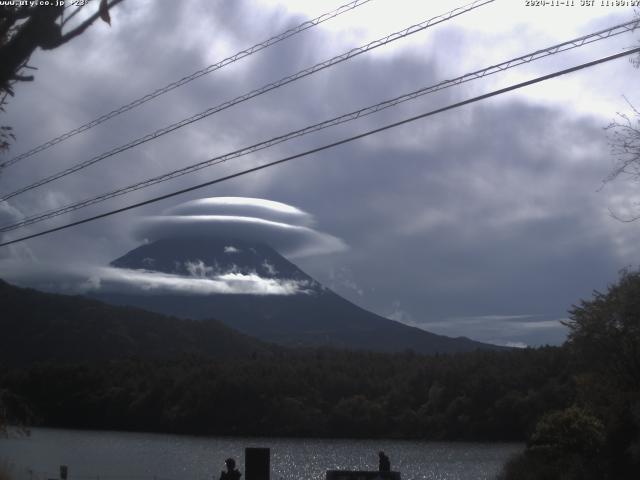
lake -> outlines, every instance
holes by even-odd
[[[271,447],[272,480],[324,480],[326,469],[377,470],[377,451],[384,450],[391,459],[392,469],[400,471],[404,480],[477,480],[494,478],[506,459],[523,448],[522,444],[508,443],[495,444],[372,440],[354,440],[196,437],[179,435],[46,429],[31,429],[31,435],[0,439],[0,461],[10,462],[14,480],[44,480],[58,477],[59,465],[69,465],[69,480],[176,480],[181,479],[204,480],[218,479],[226,457],[235,457],[240,470],[244,471],[244,447]]]

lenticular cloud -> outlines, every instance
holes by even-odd
[[[279,202],[263,199],[243,197],[211,197],[191,201],[180,204],[165,211],[169,215],[213,215],[251,217],[278,222],[290,223],[297,225],[309,226],[313,224],[313,219],[311,215],[295,207]]]
[[[214,197],[190,201],[166,210],[160,215],[143,218],[135,228],[134,234],[137,239],[151,241],[167,238],[186,237],[211,237],[235,239],[251,243],[266,243],[284,255],[294,258],[343,251],[348,247],[340,238],[313,229],[314,219],[310,214],[287,204],[263,199],[240,197]]]
[[[168,294],[191,295],[238,294],[286,296],[311,293],[315,287],[312,281],[279,277],[277,269],[266,260],[256,264],[256,271],[240,271],[234,266],[223,269],[217,265],[206,265],[202,260],[194,259],[186,263],[180,272],[153,271],[153,258],[144,269],[134,269],[83,264],[54,266],[33,261],[28,263],[3,261],[3,277],[19,284],[28,284],[44,290],[67,293],[119,293],[143,295],[161,295]],[[216,237],[230,241],[223,251],[224,255],[236,255],[241,251],[233,245],[233,239],[249,243],[267,244],[288,257],[298,257],[342,251],[348,247],[337,237],[314,230],[314,218],[306,212],[286,204],[262,199],[235,197],[217,197],[190,201],[167,209],[160,215],[142,218],[134,228],[134,236],[140,240],[154,241],[167,238],[186,237]],[[263,278],[257,271],[265,271],[269,274]],[[33,277],[40,280],[34,286]]]

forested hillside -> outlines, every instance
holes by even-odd
[[[33,424],[68,427],[155,431],[225,435],[265,435],[351,437],[385,437],[468,440],[523,440],[543,412],[567,406],[574,399],[566,351],[558,348],[506,352],[486,352],[428,357],[414,354],[382,354],[328,350],[284,352],[272,357],[230,361],[213,361],[198,357],[166,361],[135,360],[88,364],[69,364],[43,363],[19,369],[4,369],[0,375],[0,385],[24,399],[34,414]]]
[[[0,303],[2,310],[0,321],[0,364],[17,365],[40,361],[66,361],[70,362],[103,361],[135,357],[150,359],[167,359],[186,354],[194,354],[212,358],[240,358],[256,354],[269,354],[275,347],[241,334],[214,320],[204,322],[180,319],[146,311],[137,308],[113,306],[79,296],[49,294],[34,290],[15,287],[0,280]]]

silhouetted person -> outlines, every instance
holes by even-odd
[[[378,455],[379,455],[379,471],[382,472],[390,472],[391,470],[390,461],[388,456],[382,451],[380,451]]]
[[[229,458],[225,460],[226,470],[221,472],[220,480],[239,480],[242,474],[235,468],[236,463],[233,458]]]

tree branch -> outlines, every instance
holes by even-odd
[[[32,75],[26,75],[14,74],[12,77],[13,80],[22,81],[32,81],[34,80],[34,76]]]
[[[83,7],[87,5],[86,3],[79,6],[65,19],[64,20],[61,25],[63,26],[71,20]]]
[[[50,46],[46,48],[48,49],[55,48],[65,43],[79,35],[80,35],[100,17],[100,11],[98,11],[74,29],[64,34],[55,42]],[[113,0],[107,5],[107,10],[121,2],[124,0]]]
[[[55,19],[61,14],[62,6],[43,6],[35,8],[29,19],[20,26],[7,43],[0,45],[0,88],[4,88],[10,79],[29,58],[35,49],[39,47],[44,48],[58,40],[60,36],[60,27],[55,23]]]

